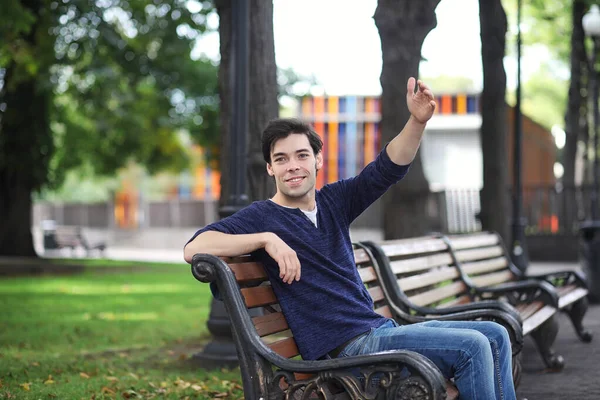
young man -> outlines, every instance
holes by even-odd
[[[372,301],[361,280],[355,267],[349,229],[350,223],[405,175],[417,152],[426,123],[433,115],[436,105],[432,92],[423,82],[410,78],[407,85],[407,105],[411,115],[404,128],[358,176],[327,185],[319,191],[315,190],[316,174],[323,164],[322,141],[308,125],[293,119],[281,119],[270,122],[263,133],[262,148],[268,174],[275,179],[277,193],[269,200],[255,202],[233,215],[198,231],[184,249],[185,261],[190,262],[195,253],[207,253],[219,256],[234,256],[254,252],[265,265],[275,292],[304,359],[310,360],[364,354],[387,350],[408,349],[425,355],[435,363],[446,377],[454,377],[462,399],[516,399],[512,378],[510,339],[504,327],[492,322],[434,321],[411,325],[399,326],[392,320],[374,313]],[[323,337],[332,338],[329,342],[322,341]]]

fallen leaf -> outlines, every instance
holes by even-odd
[[[83,372],[80,372],[79,376],[80,374],[80,378],[81,377],[85,379],[89,379],[90,377],[89,375]]]
[[[23,390],[27,391],[31,390],[30,389],[31,382],[27,382],[29,383],[23,383],[19,385]]]
[[[162,388],[166,388],[168,386],[167,382],[164,382],[164,381],[160,383],[160,387]]]
[[[200,385],[194,384],[192,386],[191,384],[191,389],[195,390],[196,391],[201,391],[202,389],[202,387]]]
[[[187,359],[187,355],[182,353],[182,354],[179,355],[179,360],[181,360],[182,361]]]
[[[47,379],[49,380],[44,381],[44,384],[48,385],[50,384],[54,384],[55,382],[55,381],[51,379]]]
[[[40,366],[39,362],[32,362],[31,365],[33,366],[37,366],[35,367]]]
[[[115,394],[115,391],[107,387],[103,387],[101,390],[102,393]]]
[[[130,372],[131,373],[127,374],[136,380],[139,380],[140,378],[135,374]]]
[[[225,392],[221,392],[223,393],[218,393],[213,395],[214,398],[224,398],[228,396],[229,394]]]
[[[106,376],[105,378],[110,381],[118,381],[120,380],[116,377],[112,376]]]

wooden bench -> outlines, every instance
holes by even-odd
[[[446,382],[439,370],[428,358],[412,351],[394,351],[335,359],[308,361],[299,359],[299,352],[292,334],[282,313],[263,266],[249,257],[228,258],[224,259],[204,254],[196,254],[192,261],[192,274],[201,282],[216,282],[228,313],[239,361],[246,400],[271,399],[376,399],[399,398],[446,399]],[[251,317],[248,310],[263,307],[263,315]],[[368,291],[378,299],[378,289],[373,286]],[[385,306],[381,306],[380,312],[386,313]],[[378,376],[382,379],[372,380],[372,376]]]
[[[494,288],[492,292],[480,290],[463,277],[457,261],[447,239],[440,235],[381,242],[380,243],[364,242],[372,251],[380,267],[396,319],[403,318],[409,320],[414,316],[441,315],[467,311],[472,312],[482,306],[503,311],[512,315],[513,319],[522,323],[522,335],[532,335],[547,366],[556,369],[561,369],[564,364],[562,357],[555,354],[551,346],[556,336],[558,325],[554,318],[558,305],[558,297],[552,286],[546,282],[532,281],[519,282],[516,286]],[[512,338],[513,355],[518,354],[521,342],[516,338]],[[516,385],[519,380],[519,371],[513,371]],[[510,298],[510,302],[495,300]]]
[[[584,342],[591,342],[592,334],[583,327],[583,319],[588,308],[588,290],[585,278],[579,271],[559,271],[535,276],[523,274],[512,262],[500,236],[494,232],[480,232],[472,234],[449,236],[448,240],[458,262],[459,267],[464,275],[473,285],[481,290],[510,285],[517,282],[526,282],[532,280],[539,280],[551,284],[558,295],[558,309],[568,314],[578,336]],[[516,303],[518,299],[508,298],[511,302]]]
[[[97,250],[101,254],[103,254],[106,248],[106,244],[104,242],[91,244],[84,236],[81,227],[75,226],[55,226],[54,229],[44,232],[44,251],[49,250],[68,249],[72,252],[79,248],[85,249],[87,256],[91,255],[93,251]]]

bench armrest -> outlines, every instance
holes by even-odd
[[[217,257],[206,254],[197,254],[192,257],[192,275],[200,281],[207,283],[216,282],[223,299],[230,320],[244,382],[244,389],[257,393],[280,393],[292,397],[295,393],[310,389],[328,390],[323,385],[327,382],[332,382],[343,388],[353,398],[374,398],[374,392],[381,390],[385,391],[385,398],[397,398],[406,388],[408,383],[412,390],[421,386],[429,392],[419,392],[428,399],[444,399],[446,394],[445,380],[440,371],[431,360],[415,352],[402,350],[336,359],[307,361],[288,359],[274,352],[261,340],[252,323],[235,277],[228,265]],[[309,373],[317,376],[306,380],[296,380],[294,373]],[[373,376],[382,376],[379,387],[373,386]],[[407,378],[403,372],[404,367],[412,374]],[[279,372],[273,372],[272,366],[279,368]],[[362,379],[357,377],[353,372],[357,372]],[[282,386],[282,381],[288,384]]]
[[[518,281],[499,284],[500,285],[482,287],[472,286],[470,287],[477,295],[484,296],[489,295],[498,296],[504,294],[513,294],[517,292],[521,298],[525,295],[526,301],[533,301],[533,299],[538,298],[547,304],[557,308],[559,303],[559,297],[552,285],[545,281],[539,281],[528,279],[529,280]]]
[[[589,289],[587,280],[582,272],[577,270],[563,270],[549,273],[533,275],[527,275],[526,277],[527,279],[540,280],[546,281],[554,286],[559,287],[565,286],[566,284],[573,283],[580,287],[584,288]],[[562,281],[562,283],[558,282]]]

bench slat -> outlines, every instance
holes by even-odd
[[[473,282],[476,286],[483,287],[492,286],[498,284],[513,281],[514,277],[511,271],[506,270],[498,272],[482,275],[473,277],[473,276],[470,277]]]
[[[588,290],[584,288],[578,287],[575,285],[568,285],[564,287],[557,288],[559,293],[559,308],[561,309],[574,302],[588,295]]]
[[[253,317],[252,320],[255,327],[258,333],[261,337],[272,334],[282,332],[289,329],[287,322],[284,316],[281,312],[277,312],[260,316]]]
[[[243,262],[245,263],[230,264],[229,266],[234,273],[237,281],[241,283],[252,281],[269,279],[265,270],[265,269],[261,263],[253,262]]]
[[[461,265],[463,272],[467,274],[476,274],[484,272],[489,272],[503,268],[508,266],[507,260],[503,257],[499,257],[497,258],[474,262],[465,263]]]
[[[392,314],[390,310],[389,306],[386,305],[375,309],[374,311],[378,314],[388,318],[392,318]]]
[[[443,308],[458,305],[468,304],[472,302],[472,301],[469,295],[462,295],[452,300],[439,305],[436,307]]]
[[[467,289],[465,284],[461,281],[459,281],[442,287],[419,294],[409,297],[410,301],[417,305],[422,306],[428,305],[447,298],[460,294],[464,293]]]
[[[423,237],[425,238],[407,239],[386,242],[380,246],[388,257],[390,257],[419,254],[438,251],[447,250],[447,245],[442,239],[431,237]]]
[[[527,318],[523,318],[523,335],[527,335],[544,322],[550,318],[556,313],[556,309],[552,306],[546,305],[533,314]]]
[[[375,271],[373,267],[369,267],[365,268],[360,268],[358,271],[361,279],[363,283],[368,283],[374,281],[378,279]]]
[[[476,234],[471,234],[464,236],[451,236],[449,237],[452,247],[456,250],[461,250],[471,248],[481,247],[488,246],[492,246],[498,244],[498,237],[496,234],[487,232]]]
[[[374,303],[375,302],[380,301],[384,299],[384,294],[382,288],[379,286],[374,286],[370,288],[368,288],[368,291]]]
[[[299,353],[296,343],[293,337],[289,337],[272,343],[267,344],[267,346],[277,353],[284,357],[289,358],[297,356]]]
[[[398,279],[397,282],[401,289],[405,292],[407,292],[414,289],[426,287],[431,285],[460,277],[460,275],[457,269],[453,267],[445,267],[432,270],[429,272],[404,278]]]
[[[269,305],[279,303],[271,287],[269,286],[256,286],[258,287],[246,288],[242,288],[241,292],[243,296],[247,307],[250,308]]]
[[[479,260],[501,256],[503,255],[503,249],[499,246],[492,247],[478,249],[456,251],[455,254],[458,260],[462,262],[467,261]]]
[[[358,249],[355,249],[354,252],[355,263],[359,264],[371,261],[369,256],[365,250],[361,248]]]
[[[397,260],[390,263],[393,272],[396,274],[415,272],[429,269],[434,267],[452,264],[453,260],[449,253],[445,253],[441,254],[437,254],[421,257],[404,260]]]

